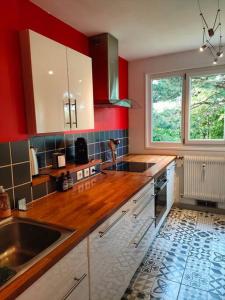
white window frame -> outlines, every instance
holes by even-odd
[[[186,150],[202,150],[205,148],[199,148],[204,145],[209,146],[220,147],[225,145],[225,140],[189,140],[189,128],[190,124],[189,119],[189,106],[190,100],[189,96],[190,90],[190,77],[199,75],[216,74],[225,73],[225,64],[220,66],[212,67],[208,67],[178,71],[164,73],[152,74],[145,74],[145,133],[145,148],[148,149],[179,149],[184,149],[189,148]],[[181,134],[182,138],[180,143],[174,142],[153,142],[152,139],[152,91],[151,93],[152,80],[156,79],[160,79],[175,76],[179,76],[183,77],[183,86],[182,109],[182,121]],[[192,148],[192,146],[196,148]]]
[[[216,139],[210,140],[191,140],[190,137],[190,104],[191,96],[190,98],[191,89],[191,85],[190,78],[195,76],[214,75],[218,74],[225,73],[225,68],[223,67],[224,68],[220,68],[209,70],[202,70],[186,72],[186,78],[185,95],[186,93],[185,100],[185,144],[190,145],[200,145],[204,144],[207,145],[224,145],[225,143],[225,127],[224,130],[224,139],[222,140],[218,139],[217,141]]]
[[[172,72],[160,74],[152,75],[147,74],[146,77],[146,93],[145,114],[145,143],[146,147],[158,147],[162,148],[167,147],[179,147],[183,144],[184,128],[184,105],[185,89],[184,80],[185,72],[181,71],[183,72]],[[161,141],[154,142],[152,139],[152,132],[153,128],[152,123],[152,81],[159,79],[168,78],[170,77],[179,77],[183,78],[183,82],[181,110],[181,142],[164,142],[166,141],[160,142]]]

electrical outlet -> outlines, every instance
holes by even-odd
[[[96,173],[95,170],[95,166],[91,166],[93,167],[90,167],[90,175],[94,175]]]
[[[79,180],[83,179],[83,171],[81,170],[77,172],[77,180]]]
[[[85,168],[87,169],[84,169],[84,175],[85,179],[87,177],[89,177],[90,171],[89,173],[89,168]]]

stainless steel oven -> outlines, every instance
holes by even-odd
[[[155,199],[155,210],[156,226],[160,221],[164,214],[167,208],[167,173],[165,172],[156,178],[154,187]]]

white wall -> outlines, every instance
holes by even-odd
[[[216,147],[204,146],[199,147],[187,146],[182,146],[179,150],[175,149],[145,149],[145,74],[155,74],[168,72],[212,66],[212,57],[205,53],[201,53],[197,50],[193,51],[190,51],[167,55],[129,62],[129,98],[134,100],[134,108],[129,110],[129,142],[130,146],[129,151],[131,153],[138,153],[175,154],[182,155],[186,153],[187,151],[193,153],[201,151],[201,155],[206,150],[208,154],[221,154],[221,151],[225,151],[225,146]],[[221,58],[220,64],[225,64],[225,58]]]

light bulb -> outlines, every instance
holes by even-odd
[[[216,57],[213,62],[214,65],[218,65],[217,64],[218,59]]]
[[[53,70],[49,70],[48,73],[49,75],[53,75],[54,74]]]

